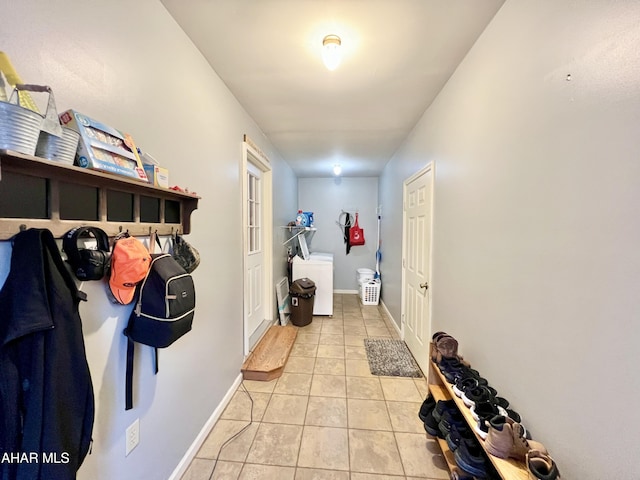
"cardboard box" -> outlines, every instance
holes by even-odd
[[[167,168],[160,167],[156,165],[144,164],[143,166],[146,174],[148,178],[150,184],[160,187],[169,189],[169,182],[168,177],[169,173]]]
[[[148,179],[138,155],[136,147],[130,135],[122,133],[115,129],[94,120],[73,110],[68,110],[59,115],[61,123],[81,134],[78,148],[76,162],[78,166],[129,177],[147,182]]]

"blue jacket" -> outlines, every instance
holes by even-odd
[[[0,293],[0,480],[73,480],[89,449],[94,418],[94,394],[87,361],[78,306],[84,294],[78,290],[73,279],[65,266],[52,234],[49,230],[29,229],[14,236],[9,275]]]

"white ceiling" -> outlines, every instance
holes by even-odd
[[[160,0],[299,177],[331,176],[334,163],[342,164],[344,176],[377,176],[438,93],[505,0]],[[327,33],[341,36],[344,54],[341,65],[333,72],[326,70],[321,59],[321,42]]]

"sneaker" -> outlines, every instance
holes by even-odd
[[[489,386],[479,386],[474,388],[470,388],[463,392],[462,399],[466,406],[470,408],[481,402],[491,401],[495,399],[496,390]]]
[[[423,423],[426,422],[426,418],[429,413],[435,408],[436,404],[435,400],[431,394],[429,394],[422,404],[418,413],[419,418]]]
[[[452,427],[454,426],[458,428],[464,428],[468,427],[466,421],[458,409],[454,410],[448,410],[444,412],[438,426],[442,435],[440,438],[445,438],[450,432]]]
[[[559,471],[555,462],[549,455],[540,451],[532,449],[526,454],[526,464],[528,471],[528,476],[529,480],[555,480],[561,478]]]
[[[452,425],[449,432],[446,436],[446,440],[450,450],[454,452],[462,442],[471,443],[477,443],[477,440],[470,429],[466,426],[459,427],[455,425]]]
[[[453,392],[454,390],[455,395],[461,398],[463,393],[470,388],[474,388],[480,386],[478,379],[472,376],[466,377],[460,377],[456,382],[453,387]]]
[[[445,332],[439,331],[432,335],[432,340],[430,343],[430,357],[433,362],[437,362],[437,353],[436,342],[438,337],[445,334]]]
[[[483,440],[487,438],[489,427],[489,421],[496,416],[508,416],[516,422],[521,423],[521,416],[516,412],[512,410],[506,410],[491,401],[478,403],[471,410],[472,417],[477,421],[476,425],[474,426],[474,430]]]
[[[521,416],[515,411],[507,408],[503,410],[507,411],[505,416],[512,418],[515,422],[520,423],[521,423]],[[528,439],[531,439],[531,437],[527,436]],[[527,435],[528,435],[528,431],[527,430]]]
[[[443,374],[447,371],[458,371],[462,370],[465,366],[458,358],[441,358],[437,363],[438,368]]]
[[[448,383],[455,384],[459,379],[470,377],[478,379],[480,378],[479,372],[467,366],[460,362],[457,367],[453,368],[454,367],[445,368],[442,372],[444,376]]]
[[[444,438],[439,428],[439,422],[436,421],[433,416],[433,410],[428,413],[424,422],[424,427],[427,433],[432,436],[436,437]]]
[[[447,411],[458,411],[454,400],[450,399],[448,400],[441,400],[437,402],[435,408],[433,412],[433,417],[438,423],[441,421],[443,414]]]
[[[488,434],[485,443],[486,449],[490,454],[504,459],[513,458],[520,461],[524,461],[528,451],[532,449],[538,450],[546,454],[546,448],[540,443],[527,439],[526,429],[521,424],[516,422],[511,418],[500,415],[492,418],[489,423]]]
[[[447,334],[444,334],[437,337],[434,342],[435,346],[435,350],[436,362],[439,362],[443,359],[458,359],[458,344],[457,340],[453,337]]]
[[[454,458],[458,467],[468,473],[476,477],[485,478],[487,474],[489,460],[486,457],[483,450],[477,442],[470,444],[463,442],[459,446],[454,453]]]
[[[483,417],[488,420],[498,415],[506,415],[506,410],[502,409],[496,403],[491,400],[486,400],[488,401],[477,402],[470,410],[472,416],[474,420],[479,421]]]

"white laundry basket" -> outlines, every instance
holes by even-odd
[[[357,280],[359,285],[360,285],[374,279],[375,271],[371,269],[367,268],[360,268],[358,269],[357,270]]]
[[[363,305],[378,305],[379,301],[381,286],[380,280],[373,279],[366,282],[362,283],[360,287],[361,291],[361,299]]]

